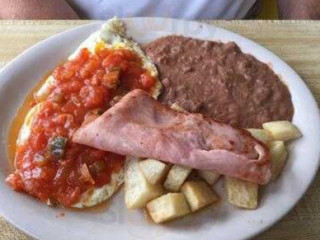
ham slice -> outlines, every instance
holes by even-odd
[[[247,131],[235,128],[229,125],[217,122],[200,114],[181,113],[162,105],[145,92],[141,90],[134,90],[122,98],[119,102],[96,119],[78,129],[74,135],[73,140],[78,143],[83,144],[99,149],[125,155],[132,155],[138,157],[145,157],[158,159],[163,161],[190,167],[197,169],[212,170],[224,175],[260,184],[265,184],[271,179],[271,163],[268,149],[260,142],[251,136]]]

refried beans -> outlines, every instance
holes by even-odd
[[[287,88],[267,64],[261,62],[251,55],[243,53],[234,42],[224,43],[194,39],[180,36],[168,36],[158,39],[146,46],[145,50],[148,55],[155,63],[159,71],[164,90],[159,99],[161,103],[171,106],[174,102],[184,109],[191,112],[198,112],[211,117],[219,121],[243,128],[256,127],[261,127],[262,123],[277,120],[292,120],[294,110],[290,93]]]

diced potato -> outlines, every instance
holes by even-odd
[[[184,182],[192,170],[191,168],[178,165],[173,165],[168,174],[163,186],[166,189],[169,191],[173,191],[175,192],[179,191],[179,190],[181,186]]]
[[[167,221],[181,217],[186,215],[191,212],[185,197],[184,194],[180,193],[168,193],[158,198],[153,200],[147,204],[147,210],[148,210],[151,217],[155,223],[159,223]]]
[[[288,153],[284,143],[283,141],[273,141],[268,144],[272,160],[272,180],[274,180],[278,177],[282,170],[285,164],[287,157]]]
[[[260,141],[264,143],[267,143],[273,140],[272,134],[268,131],[264,129],[255,129],[251,128],[253,129],[246,129],[253,137]]]
[[[211,185],[215,184],[220,177],[221,175],[213,171],[201,170],[197,170],[197,174],[209,184]]]
[[[146,203],[153,199],[154,199],[162,195],[163,189],[161,185],[159,184],[154,185],[149,183],[140,169],[139,164],[139,159],[134,157],[128,156],[126,161],[125,170],[125,182],[124,186],[125,194],[125,202],[128,209],[142,208],[145,207]]]
[[[160,161],[153,159],[145,159],[147,160],[140,161],[139,164],[140,168],[142,171],[147,180],[152,184],[156,184],[162,182],[164,179],[170,168],[170,166]]]
[[[271,132],[272,136],[273,136],[274,140],[286,141],[298,138],[302,136],[302,135],[299,129],[289,121],[275,121],[271,122],[268,122],[263,124],[263,128]]]
[[[171,105],[171,109],[176,110],[176,111],[185,113],[188,111],[185,110],[176,103],[174,103]]]
[[[227,177],[225,178],[226,182],[226,186],[228,197],[228,201],[232,204],[241,208],[252,209],[256,209],[258,204],[258,184],[251,183],[243,180]]]
[[[190,207],[192,212],[196,211],[209,205],[218,201],[219,199],[217,195],[205,182],[201,181],[186,181],[181,188],[181,191],[185,196]]]

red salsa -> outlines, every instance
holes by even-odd
[[[88,49],[82,49],[74,60],[70,60],[59,66],[53,71],[52,75],[55,79],[49,95],[41,103],[41,108],[32,122],[30,135],[25,142],[17,146],[15,159],[16,171],[8,177],[6,181],[13,189],[26,192],[42,200],[60,204],[67,207],[71,206],[79,200],[81,194],[92,187],[100,187],[110,182],[112,173],[120,171],[124,163],[124,156],[87,147],[72,142],[73,133],[84,123],[91,120],[109,108],[127,92],[136,88],[143,89],[150,92],[155,84],[155,80],[143,67],[140,59],[133,51],[122,49],[110,50],[97,48],[95,54],[90,53]],[[37,103],[36,97],[33,103]]]

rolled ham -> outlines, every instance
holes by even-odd
[[[147,93],[141,90],[134,90],[127,94],[115,105],[93,121],[79,128],[73,137],[73,141],[99,149],[125,155],[132,155],[138,157],[145,157],[158,159],[167,162],[186,166],[197,169],[212,170],[224,175],[260,184],[266,184],[271,179],[271,163],[269,153],[265,145],[254,138],[245,130],[235,128],[229,125],[217,122],[200,114],[181,113],[162,105]]]

